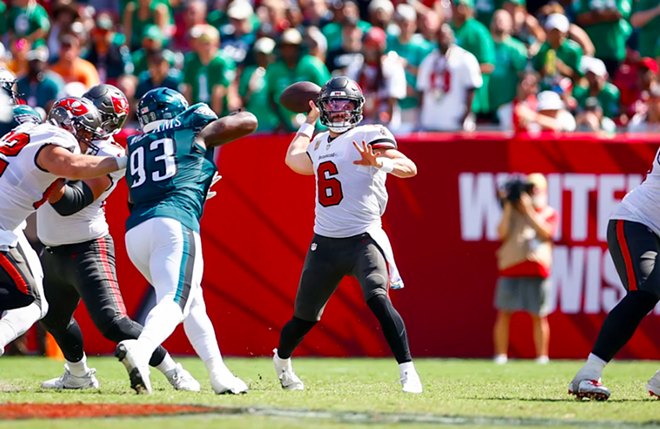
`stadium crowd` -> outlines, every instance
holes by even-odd
[[[479,129],[582,131],[652,131],[660,124],[660,92],[656,57],[660,56],[660,0],[559,0],[475,0],[227,0],[10,0],[0,1],[1,64],[17,75],[19,91],[25,94],[29,104],[47,109],[61,94],[79,95],[100,82],[116,85],[128,96],[132,107],[148,90],[161,85],[182,91],[191,103],[206,102],[219,114],[244,108],[258,116],[260,132],[288,132],[296,130],[304,118],[278,105],[279,94],[290,84],[304,79],[322,85],[333,75],[346,75],[359,82],[365,94],[364,121],[385,124],[395,132],[469,130]]]

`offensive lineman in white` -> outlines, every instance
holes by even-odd
[[[345,275],[354,276],[360,283],[366,303],[379,321],[386,339],[399,365],[402,390],[409,393],[422,393],[422,385],[411,358],[404,322],[388,298],[388,288],[402,288],[403,284],[395,265],[389,241],[381,226],[381,219],[386,207],[388,196],[385,184],[387,173],[402,178],[414,177],[417,172],[415,164],[398,150],[393,136],[385,127],[376,125],[358,126],[362,118],[363,95],[359,86],[349,78],[342,76],[329,80],[322,88],[316,105],[311,101],[309,115],[288,148],[285,162],[294,172],[304,175],[316,175],[316,199],[314,237],[306,257],[297,293],[293,318],[282,328],[279,344],[273,359],[277,375],[283,388],[289,390],[304,390],[304,385],[293,371],[290,357],[305,336],[320,319],[325,306]],[[319,119],[330,130],[312,138],[315,122]]]
[[[585,364],[577,373],[569,385],[569,394],[575,395],[579,399],[588,398],[602,401],[609,399],[611,391],[600,382],[604,368],[632,337],[640,323],[656,306],[660,298],[660,150],[654,158],[652,169],[643,182],[625,196],[620,205],[610,218],[607,230],[608,247],[618,274],[627,293],[605,318],[593,348]],[[660,398],[660,370],[647,382],[646,389],[651,396]]]
[[[66,389],[99,388],[94,369],[87,366],[83,345],[82,333],[73,314],[82,299],[94,324],[107,339],[116,343],[129,339],[137,339],[143,328],[128,317],[117,281],[115,262],[114,243],[106,221],[104,207],[106,201],[126,172],[121,170],[103,177],[85,181],[71,182],[53,192],[48,201],[37,212],[37,230],[40,241],[46,246],[41,256],[45,277],[43,286],[46,299],[50,304],[48,314],[40,321],[53,336],[63,352],[66,361],[64,374],[58,378],[46,381],[41,386],[47,389]],[[93,103],[101,113],[103,137],[86,146],[87,153],[102,156],[125,156],[125,149],[114,141],[113,135],[120,131],[128,116],[129,103],[124,94],[114,86],[102,84],[92,88],[82,96]],[[149,363],[160,370],[176,390],[200,391],[200,385],[180,364],[176,364],[164,348],[159,345]]]
[[[60,177],[75,180],[89,179],[104,176],[126,167],[126,158],[89,156],[80,154],[80,145],[90,141],[99,134],[101,122],[100,115],[95,106],[87,101],[75,98],[64,98],[55,103],[44,124],[24,123],[4,136],[0,142],[0,314],[0,355],[4,353],[4,347],[26,331],[48,311],[48,305],[43,296],[39,258],[27,243],[19,226],[34,212],[47,201],[49,195],[60,183]]]

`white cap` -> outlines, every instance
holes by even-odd
[[[394,12],[394,7],[391,1],[389,0],[372,0],[370,4],[369,5],[369,12],[376,11],[380,9],[381,9],[387,12],[392,13]]]
[[[49,58],[49,51],[47,47],[45,46],[35,48],[27,53],[27,60],[30,61],[37,60],[43,62],[47,62]]]
[[[583,56],[580,64],[580,68],[583,73],[591,72],[600,77],[606,77],[607,73],[606,67],[603,61],[599,59],[593,57]]]
[[[251,5],[247,1],[243,0],[239,0],[233,2],[227,11],[227,17],[239,20],[247,19],[253,15],[254,11]]]
[[[303,41],[302,36],[298,30],[294,28],[288,28],[282,33],[281,40],[281,44],[300,45]]]
[[[417,14],[415,10],[411,5],[404,3],[397,5],[396,10],[398,17],[406,21],[417,21]]]
[[[545,24],[545,28],[548,32],[553,29],[556,29],[563,33],[568,33],[570,25],[568,18],[564,14],[555,13],[548,16]]]
[[[537,111],[556,110],[560,110],[564,108],[564,104],[560,97],[558,93],[551,91],[542,91],[537,97]]]
[[[271,54],[276,46],[276,42],[272,39],[267,37],[261,37],[256,41],[254,45],[254,49],[256,52],[263,53],[267,55]]]

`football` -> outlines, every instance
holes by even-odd
[[[320,92],[321,88],[317,85],[311,82],[304,81],[295,83],[287,87],[280,96],[279,101],[282,106],[291,111],[297,113],[306,113],[310,111],[309,103],[310,99],[316,101]]]

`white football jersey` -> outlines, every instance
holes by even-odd
[[[329,132],[320,133],[311,140],[307,152],[313,164],[316,178],[316,200],[314,232],[322,236],[334,238],[342,238],[354,236],[364,233],[371,229],[381,227],[381,218],[386,208],[388,196],[385,184],[387,173],[372,167],[356,165],[352,163],[362,158],[353,144],[354,141],[361,146],[364,140],[375,149],[393,149],[397,147],[395,139],[388,129],[379,125],[364,125],[352,129],[331,140]]]
[[[105,216],[104,204],[106,200],[116,187],[118,182],[124,177],[126,170],[122,169],[108,175],[112,184],[106,189],[102,195],[91,204],[75,214],[68,216],[60,216],[49,203],[44,204],[37,212],[37,235],[42,243],[49,246],[55,246],[85,242],[100,238],[108,234],[109,229]],[[96,140],[93,147],[86,153],[90,155],[120,157],[125,156],[125,149],[113,140],[115,139],[111,137],[105,140]]]
[[[461,120],[464,116],[466,111],[466,90],[480,88],[483,84],[483,79],[478,61],[474,55],[453,44],[446,57],[440,55],[439,50],[435,50],[426,57],[419,66],[417,77],[417,90],[424,93],[423,102],[421,107],[420,120],[422,127],[426,130],[448,131],[462,129]]]
[[[39,124],[25,123],[15,128],[0,141],[0,251],[16,245],[18,238],[13,231],[32,213],[45,203],[56,184],[58,177],[40,168],[36,163],[36,159],[41,149],[48,145],[55,145],[60,146],[75,154],[79,154],[80,150],[78,142],[72,134],[51,124]]]
[[[660,149],[656,154],[652,168],[643,182],[626,195],[619,206],[611,217],[611,219],[622,220],[626,220],[640,223],[650,228],[656,235],[660,236]]]

